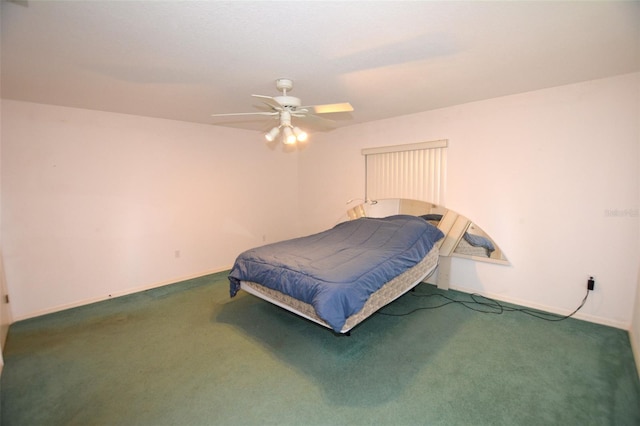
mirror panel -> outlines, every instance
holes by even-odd
[[[440,256],[452,256],[472,259],[474,260],[508,265],[509,263],[503,252],[491,237],[477,225],[464,216],[445,207],[419,200],[399,199],[382,199],[360,204],[347,211],[349,219],[356,219],[360,217],[384,217],[399,214],[406,214],[423,217],[427,221],[441,229],[445,236],[441,243],[440,250]]]

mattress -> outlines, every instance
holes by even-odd
[[[421,261],[411,268],[386,283],[371,295],[360,311],[348,317],[340,333],[349,334],[350,330],[384,306],[398,298],[424,280],[434,272],[438,264],[439,254],[438,246],[434,246]],[[278,291],[250,281],[240,281],[241,288],[247,292],[328,328],[333,328],[327,323],[318,317],[313,306]]]

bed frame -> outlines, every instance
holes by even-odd
[[[361,310],[347,319],[340,333],[350,335],[350,330],[384,306],[395,300],[413,288],[432,274],[438,265],[439,253],[439,244],[436,244],[418,264],[388,282],[371,295]],[[312,305],[293,298],[276,290],[268,288],[258,283],[246,281],[241,281],[241,288],[247,292],[323,326],[332,329],[327,323],[317,316]]]

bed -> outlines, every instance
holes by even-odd
[[[341,223],[330,229],[316,234],[259,247],[246,251],[238,256],[229,275],[231,298],[241,289],[330,329],[337,333],[349,334],[350,330],[383,306],[398,298],[425,279],[436,269],[438,262],[438,244],[444,236],[440,230],[423,219],[412,215],[395,215],[383,218],[361,218]]]

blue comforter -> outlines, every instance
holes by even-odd
[[[488,252],[489,256],[494,250],[495,252],[495,247],[492,242],[488,239],[484,237],[466,232],[462,237],[471,245],[477,247],[485,248]]]
[[[253,281],[315,306],[316,314],[325,321],[337,332],[341,330],[347,318],[360,310],[370,295],[387,282],[420,262],[443,235],[441,231],[421,218],[405,215],[397,215],[385,218],[363,218],[342,223],[329,230],[317,234],[263,246],[246,251],[237,258],[229,276],[231,297],[235,296],[240,287],[240,281]]]

